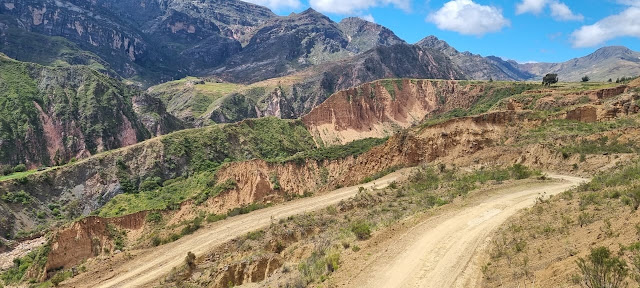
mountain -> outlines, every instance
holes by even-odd
[[[418,46],[430,48],[441,51],[446,55],[457,65],[458,65],[468,79],[484,80],[495,79],[493,80],[515,81],[531,79],[536,76],[528,72],[520,70],[516,61],[505,61],[498,57],[493,56],[485,57],[467,52],[460,52],[444,41],[439,39],[435,36],[429,36],[414,44]]]
[[[262,81],[237,90],[215,101],[200,118],[196,125],[205,125],[211,122],[220,123],[233,122],[248,118],[271,116],[288,119],[295,119],[307,113],[337,91],[357,86],[364,83],[387,78],[465,79],[463,73],[445,55],[438,51],[413,45],[403,44],[397,44],[390,46],[380,46],[367,52],[338,61],[319,66],[315,66],[290,76]]]
[[[221,66],[209,73],[231,82],[252,83],[272,78],[285,76],[315,65],[331,62],[353,56],[379,46],[386,46],[405,43],[389,30],[379,25],[356,18],[348,18],[339,23],[334,22],[326,16],[312,9],[308,9],[298,14],[294,13],[288,16],[271,19],[257,29],[246,46],[238,53],[234,55]]]
[[[83,158],[93,154],[133,144],[158,135],[185,128],[183,123],[166,112],[162,103],[134,87],[127,86],[118,80],[107,76],[85,66],[76,66],[53,68],[31,63],[19,62],[0,54],[0,126],[0,166],[11,167],[24,163],[29,169],[44,165],[60,165],[72,159]]]
[[[628,77],[640,75],[640,53],[621,46],[602,47],[588,56],[577,58],[561,63],[536,63],[520,64],[518,67],[522,70],[537,76],[536,79],[541,79],[542,76],[548,73],[554,73],[558,74],[561,81],[580,81],[583,76],[589,76],[592,81],[607,81],[609,78],[614,80],[621,77]]]
[[[389,45],[405,43],[391,31],[379,25],[356,18],[349,18],[338,24],[312,9],[282,17],[275,15],[267,8],[237,0],[216,0],[198,1],[176,0],[161,1],[69,0],[65,1],[47,0],[29,0],[16,2],[4,1],[0,7],[0,51],[15,59],[47,65],[92,65],[108,73],[132,80],[146,86],[192,75],[215,75],[231,82],[251,83],[266,79],[288,75],[312,66],[353,56],[380,45]]]
[[[240,51],[247,35],[257,26],[276,15],[266,8],[236,0],[216,0],[200,1],[172,0],[166,1],[144,0],[100,0],[96,1],[82,0],[56,1],[52,0],[28,0],[24,1],[4,1],[0,7],[0,34],[5,35],[0,51],[19,60],[32,61],[38,50],[30,56],[19,52],[14,43],[34,43],[36,47],[46,47],[37,42],[53,41],[51,37],[62,37],[82,51],[96,55],[106,63],[121,76],[145,83],[155,83],[182,77],[202,69],[220,65],[232,55]],[[48,61],[34,61],[43,64]],[[63,47],[54,47],[61,51]]]
[[[379,46],[389,46],[397,44],[406,44],[406,42],[395,35],[392,31],[385,27],[356,17],[350,17],[344,19],[338,23],[338,26],[347,38],[348,44],[346,49],[354,53],[364,52]]]

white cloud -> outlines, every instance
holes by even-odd
[[[366,10],[373,7],[376,7],[392,5],[400,9],[407,11],[411,10],[411,0],[310,0],[309,4],[313,8],[321,12],[341,14],[352,14]]]
[[[267,7],[273,10],[277,10],[287,8],[294,8],[292,9],[298,8],[302,6],[302,3],[298,0],[242,0],[244,1]]]
[[[618,3],[621,4],[629,6],[636,6],[640,7],[640,0],[617,0]]]
[[[551,14],[553,18],[559,21],[580,21],[584,20],[584,16],[580,14],[574,14],[569,7],[565,4],[561,2],[552,2],[550,5],[551,10]]]
[[[576,14],[564,3],[559,1],[553,0],[524,0],[516,5],[516,14],[519,15],[527,13],[531,13],[537,15],[543,12],[543,11],[548,5],[551,11],[551,15],[555,20],[560,21],[582,21],[584,18],[584,16],[580,14]],[[617,0],[620,1],[640,1],[640,0]]]
[[[516,9],[516,14],[518,15],[526,13],[540,14],[548,3],[548,0],[523,0],[521,3],[517,4]]]
[[[637,6],[629,7],[621,13],[607,17],[599,21],[592,25],[583,26],[579,29],[573,32],[571,36],[571,40],[574,47],[578,48],[591,47],[603,44],[607,41],[620,37],[635,37],[640,38],[640,5]]]
[[[496,7],[477,4],[471,0],[453,0],[448,2],[439,10],[429,15],[427,21],[434,23],[440,29],[454,31],[466,35],[474,35],[481,36],[488,33],[500,31],[503,28],[510,25],[510,21],[503,16],[501,9]]]
[[[368,15],[364,15],[357,17],[370,22],[375,23],[375,19],[372,14],[366,14]]]

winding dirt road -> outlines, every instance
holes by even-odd
[[[551,175],[552,178],[562,180],[544,183],[517,185],[497,190],[487,199],[483,199],[465,207],[456,207],[434,217],[426,217],[413,225],[402,233],[389,238],[377,247],[378,252],[371,253],[369,258],[351,260],[361,265],[343,264],[349,267],[360,267],[340,272],[336,278],[339,287],[393,288],[398,287],[479,287],[477,281],[481,279],[482,254],[489,243],[490,235],[509,218],[521,210],[534,205],[537,197],[542,194],[553,195],[563,192],[586,180],[581,178],[557,175]]]
[[[193,234],[180,239],[176,241],[145,252],[123,265],[101,277],[90,279],[84,279],[82,283],[75,283],[85,287],[145,287],[152,286],[162,277],[168,274],[172,268],[183,264],[187,252],[192,252],[198,256],[202,255],[219,245],[252,231],[268,227],[274,221],[294,215],[316,210],[338,203],[342,200],[355,196],[360,187],[369,188],[383,188],[392,182],[404,180],[409,173],[410,169],[402,169],[370,183],[339,189],[322,195],[291,201],[275,206],[259,210],[248,214],[230,218],[205,227]]]

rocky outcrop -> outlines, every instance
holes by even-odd
[[[397,44],[406,44],[405,41],[396,36],[392,31],[385,27],[362,19],[357,17],[350,17],[342,19],[337,25],[347,38],[348,42],[346,49],[354,53],[359,53],[364,52],[379,46],[389,46]]]
[[[255,256],[249,259],[227,265],[215,273],[215,277],[209,287],[218,288],[227,288],[231,282],[233,286],[245,284],[260,282],[268,277],[284,264],[284,259],[278,254]]]
[[[598,110],[596,107],[590,106],[583,106],[567,112],[565,119],[577,121],[586,123],[590,123],[597,122],[598,118],[597,114]]]
[[[366,84],[334,94],[331,97],[302,118],[304,123],[315,137],[322,140],[326,145],[344,144],[359,139],[370,137],[386,137],[401,129],[407,128],[420,122],[428,115],[435,112],[445,112],[456,108],[463,109],[469,108],[486,89],[485,85],[479,84],[462,85],[458,82],[451,81],[414,80],[405,79],[401,80],[384,80]]]
[[[126,241],[126,231],[132,231],[144,228],[147,211],[116,218],[88,217],[75,222],[68,227],[60,229],[53,234],[50,245],[50,249],[45,266],[45,271],[56,270],[62,268],[69,268],[80,263],[84,260],[106,253],[108,254],[117,249],[114,241]]]

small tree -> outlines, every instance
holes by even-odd
[[[583,280],[586,287],[591,288],[616,288],[623,287],[624,281],[628,274],[628,270],[626,262],[618,257],[612,256],[610,250],[605,247],[599,247],[592,250],[587,260],[580,258],[576,261],[579,268],[583,276]]]
[[[610,84],[612,82],[612,78],[611,77],[608,81]]]
[[[559,81],[558,76],[557,74],[546,74],[543,78],[543,85],[545,86],[549,86],[558,82]]]
[[[582,82],[586,82],[590,81],[590,78],[588,76],[584,76],[583,78],[582,76]]]

